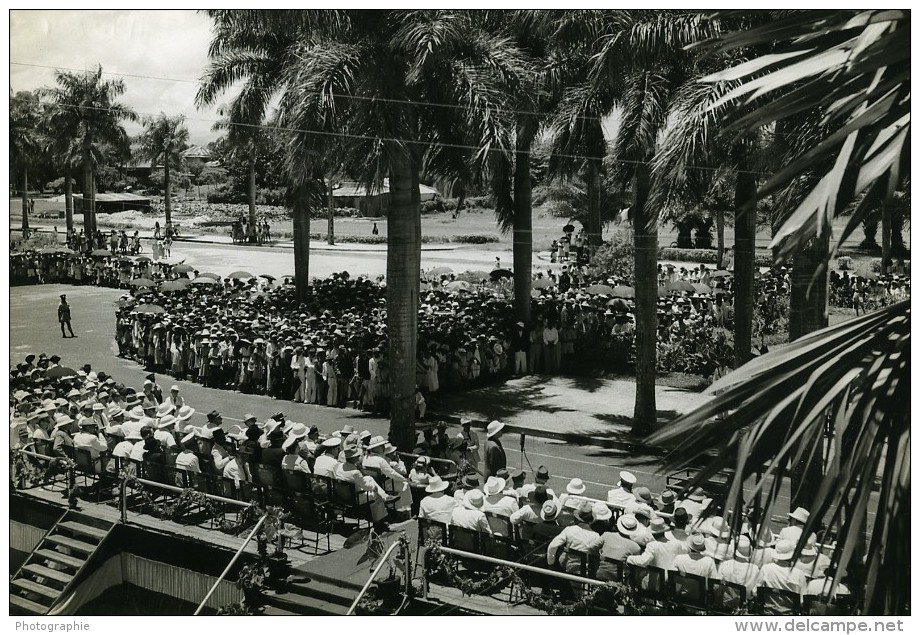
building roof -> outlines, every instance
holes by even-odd
[[[378,188],[371,188],[370,193],[365,185],[354,181],[344,181],[334,188],[333,193],[334,197],[357,197],[376,196],[389,193],[389,178],[384,178],[382,185]],[[419,186],[421,195],[440,195],[439,191],[427,185],[421,184]]]
[[[206,147],[198,145],[190,147],[181,153],[182,157],[187,159],[190,158],[206,160],[212,159],[212,154]]]

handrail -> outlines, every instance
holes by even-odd
[[[181,494],[184,490],[183,488],[145,479],[135,477],[132,479],[144,485],[165,489],[169,491],[176,492]],[[249,507],[250,503],[207,493],[201,493],[202,495],[211,500],[242,507]]]
[[[503,566],[507,566],[527,571],[546,575],[581,584],[586,584],[598,586],[609,586],[609,582],[592,579],[552,570],[500,559],[455,549],[444,546],[437,547],[441,552],[465,558],[469,558]]]
[[[193,614],[195,616],[199,615],[205,604],[215,591],[218,585],[222,582],[224,578],[239,558],[249,543],[259,530],[269,514],[264,514],[257,523],[246,539],[237,551],[234,556],[210,589]]]
[[[398,540],[393,542],[384,554],[357,596],[346,613],[346,615],[352,615],[354,610],[382,568],[387,562],[394,549],[400,546],[401,542]]]

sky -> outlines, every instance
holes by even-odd
[[[192,144],[204,144],[219,136],[210,129],[217,118],[216,107],[199,110],[193,104],[199,80],[208,62],[207,51],[211,36],[209,18],[195,11],[59,10],[38,11],[14,10],[10,12],[10,87],[13,92],[54,85],[54,69],[82,71],[101,65],[108,78],[121,77],[127,86],[121,101],[142,116],[164,113],[170,115],[185,114]],[[126,124],[127,133],[134,135],[141,131],[140,124]],[[229,101],[231,94],[221,98],[221,102]]]

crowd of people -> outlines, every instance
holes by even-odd
[[[387,407],[386,313],[383,280],[339,274],[314,282],[307,302],[295,302],[291,284],[274,284],[269,278],[229,279],[192,283],[198,272],[188,266],[173,267],[161,261],[103,253],[81,255],[44,250],[11,253],[11,283],[71,282],[131,289],[117,315],[119,351],[152,368],[219,387],[227,387],[301,401],[339,406],[349,403],[383,413]],[[634,289],[617,277],[594,273],[576,261],[556,269],[534,271],[531,322],[521,324],[515,317],[509,288],[500,278],[472,283],[452,273],[423,276],[421,286],[417,372],[419,406],[443,389],[451,390],[517,375],[541,373],[631,372],[634,362]],[[658,372],[685,372],[715,379],[732,367],[733,359],[734,288],[732,274],[700,265],[694,268],[662,263],[658,268]],[[906,275],[852,275],[833,271],[830,280],[830,304],[865,311],[909,297],[910,281]],[[787,328],[791,272],[779,267],[759,274],[755,284],[754,354],[767,350],[766,339]]]
[[[192,422],[197,410],[175,385],[164,391],[154,373],[147,376],[142,387],[130,387],[86,365],[73,372],[58,355],[30,355],[10,369],[11,446],[70,459],[76,450],[86,451],[104,474],[138,461],[147,466],[174,466],[179,472],[217,474],[234,480],[253,482],[262,467],[300,472],[350,482],[368,506],[376,529],[385,530],[389,521],[410,517],[546,545],[528,556],[530,563],[603,580],[616,580],[618,562],[725,580],[745,587],[751,595],[761,586],[806,595],[830,595],[835,571],[821,544],[822,536],[813,533],[801,540],[810,512],[798,507],[788,514],[788,525],[775,533],[767,524],[757,524],[753,515],[735,523],[721,514],[721,499],[701,489],[653,492],[629,471],[620,472],[619,481],[602,500],[588,498],[582,478],[554,478],[544,465],[529,474],[495,459],[505,426],[496,420],[488,426],[481,452],[479,437],[465,421],[460,432],[451,436],[442,425],[436,436],[425,434],[408,462],[385,438],[347,426],[324,433],[314,426],[289,420],[280,412],[263,421],[246,413],[241,425],[227,426],[220,411],[210,411],[199,424]],[[434,469],[434,462],[448,456],[459,467],[449,475]],[[787,612],[784,596],[773,598],[766,612]],[[837,581],[834,592],[839,598],[849,594],[848,581]],[[804,545],[798,558],[793,557],[800,542]]]

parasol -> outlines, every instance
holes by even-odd
[[[701,294],[711,294],[712,290],[709,286],[701,283],[692,283],[695,292]]]
[[[598,295],[614,295],[614,289],[608,285],[598,284],[594,284],[589,286],[584,290],[588,293]]]
[[[162,306],[154,304],[145,304],[138,306],[134,311],[139,314],[159,314],[167,312]]]
[[[263,278],[270,281],[274,281],[277,279],[273,276],[268,274],[260,274],[259,277]]]
[[[199,276],[190,282],[190,284],[199,284],[212,285],[219,284],[219,282],[211,277],[203,276]]]
[[[147,278],[136,278],[138,279],[131,280],[129,284],[135,287],[152,287],[157,284],[151,280]]]
[[[428,273],[428,275],[438,276],[453,273],[453,270],[449,267],[438,267],[431,269]]]
[[[456,291],[467,291],[471,290],[472,286],[469,282],[463,281],[455,281],[448,284],[447,287],[448,289]]]
[[[140,256],[136,256],[136,261],[139,262],[147,262],[152,260],[151,258],[147,256],[142,255]]]
[[[205,273],[200,273],[198,277],[201,278],[201,277],[205,277],[210,278],[216,281],[220,281],[222,277],[215,273],[207,272]]]
[[[77,377],[77,372],[71,368],[67,367],[52,367],[46,371],[45,376],[47,378]]]
[[[91,256],[102,257],[106,257],[113,256],[112,252],[108,250],[104,249],[96,249],[91,252]]]
[[[495,269],[490,272],[489,276],[493,281],[505,278],[513,278],[513,272],[507,269]]]
[[[695,290],[692,284],[685,280],[677,280],[669,282],[665,285],[666,289],[670,291],[681,292],[694,292]]]
[[[249,279],[255,277],[250,272],[242,271],[237,271],[230,273],[227,277],[234,279]]]
[[[635,297],[635,290],[633,287],[621,285],[618,285],[613,288],[612,296],[619,298],[631,298]]]
[[[188,273],[194,271],[194,269],[191,265],[180,263],[172,267],[172,270],[177,273]]]
[[[180,291],[186,288],[184,284],[178,281],[165,281],[160,286],[160,291],[166,292],[169,291]]]
[[[534,280],[532,284],[532,289],[543,289],[556,286],[556,283],[552,279],[548,278],[539,278],[541,279]]]
[[[729,277],[733,275],[729,272],[725,270],[718,270],[711,273],[709,277]]]

